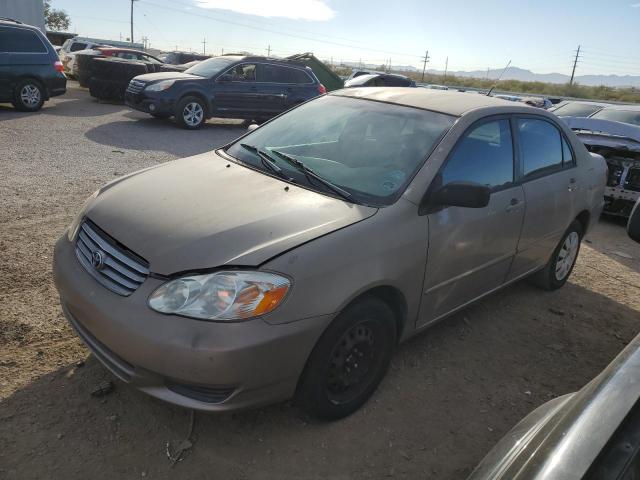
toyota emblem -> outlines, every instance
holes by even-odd
[[[104,267],[104,263],[106,256],[104,252],[100,250],[96,250],[92,253],[91,260],[92,265],[96,270],[100,270]]]

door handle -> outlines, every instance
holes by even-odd
[[[510,201],[509,205],[507,206],[505,210],[508,212],[510,212],[512,211],[521,205],[523,202],[520,201],[516,198],[512,198]]]
[[[570,178],[568,187],[568,191],[571,192],[575,191],[577,188],[577,183],[575,178]]]

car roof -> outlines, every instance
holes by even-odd
[[[612,105],[607,105],[602,109],[605,110],[611,110],[632,111],[640,111],[640,105],[636,104],[635,105],[627,104],[626,105],[620,104],[610,104]]]
[[[26,24],[20,21],[5,17],[0,17],[0,25],[6,26],[17,27],[31,30],[35,30],[39,32],[38,28],[32,25]]]
[[[520,104],[484,95],[468,95],[462,92],[421,88],[401,87],[366,87],[364,88],[351,88],[330,92],[331,95],[359,98],[419,108],[435,111],[451,115],[460,116],[471,110],[490,107],[503,107],[508,106],[516,109],[518,104],[521,108],[533,108]]]

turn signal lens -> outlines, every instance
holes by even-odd
[[[150,308],[162,313],[181,315],[200,319],[226,321],[243,320],[266,314],[272,311],[282,303],[291,285],[289,279],[279,275],[267,272],[245,271],[223,271],[202,275],[186,276],[163,284],[150,295],[148,302]]]

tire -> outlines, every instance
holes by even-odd
[[[389,305],[375,297],[365,297],[350,306],[337,316],[319,339],[308,360],[298,386],[295,401],[310,415],[323,419],[338,419],[350,415],[363,405],[374,392],[388,369],[396,343],[397,334],[395,317]]]
[[[31,79],[27,79],[20,82],[16,87],[14,91],[14,98],[12,102],[16,109],[27,112],[34,112],[40,110],[44,103],[45,91],[42,85],[38,81]]]
[[[561,288],[566,282],[571,274],[580,250],[581,243],[583,235],[583,230],[581,224],[577,221],[573,221],[563,236],[546,266],[531,277],[531,283],[542,289],[550,291]]]
[[[187,96],[180,100],[177,105],[175,112],[175,118],[178,125],[183,128],[191,130],[195,130],[201,128],[207,120],[207,113],[206,106],[200,98],[192,96]]]

